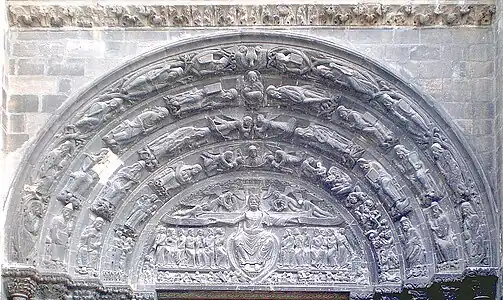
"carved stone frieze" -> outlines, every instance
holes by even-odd
[[[181,6],[155,5],[129,5],[125,6],[107,5],[46,5],[42,6],[9,4],[9,25],[23,27],[145,27],[202,27],[253,26],[412,26],[433,26],[490,25],[495,11],[494,5],[484,4],[465,4],[461,5],[449,4],[438,6],[422,4],[415,5],[379,4],[360,4],[324,5],[320,4],[304,5],[300,4],[288,5],[219,5],[211,6],[203,5]]]

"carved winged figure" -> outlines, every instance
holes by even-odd
[[[237,67],[241,69],[248,70],[255,70],[263,68],[267,65],[267,50],[263,49],[260,45],[254,46],[249,46],[241,45],[237,47],[237,50],[234,55]]]

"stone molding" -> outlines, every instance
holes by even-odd
[[[317,4],[313,5],[303,4],[281,5],[154,5],[28,5],[8,4],[8,11],[9,25],[14,27],[39,28],[81,27],[85,28],[100,27],[139,28],[150,27],[157,28],[180,27],[222,27],[255,26],[361,26],[369,27],[380,26],[459,26],[490,25],[495,11],[495,6],[490,4],[473,4],[465,5],[447,4],[438,6],[425,4],[413,5],[359,4],[327,5]]]

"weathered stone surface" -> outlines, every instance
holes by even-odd
[[[92,280],[83,285],[68,286],[63,279],[44,283],[44,274],[31,279],[41,287],[38,293],[50,290],[67,294],[103,293],[131,298],[133,293],[123,286],[133,282],[136,289],[149,297],[155,289],[171,289],[181,284],[198,288],[201,284],[226,288],[289,289],[293,285],[318,290],[343,286],[355,295],[400,294],[420,295],[436,276],[493,278],[498,242],[495,233],[494,200],[483,173],[449,116],[437,108],[438,104],[380,66],[357,53],[320,40],[287,34],[242,32],[196,39],[148,53],[105,77],[69,102],[57,121],[46,128],[18,174],[9,216],[17,215],[17,227],[8,227],[8,263],[36,264],[40,269],[69,273],[65,276]],[[425,73],[429,88],[441,93],[445,71]],[[51,92],[41,98],[43,111],[50,111],[67,97]],[[468,132],[483,136],[490,133],[470,118]],[[63,82],[55,79],[55,89]]]

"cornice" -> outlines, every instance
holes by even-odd
[[[30,2],[17,4],[10,2],[8,6],[9,25],[13,27],[38,28],[82,27],[86,28],[105,27],[125,28],[148,27],[158,28],[181,27],[222,27],[253,26],[362,26],[367,27],[400,26],[471,26],[490,25],[495,11],[495,4],[472,4],[460,5],[447,3],[442,5],[424,4],[405,5],[389,4],[353,4],[331,5],[320,4],[262,5],[141,5],[89,4],[81,3],[72,5],[58,4],[36,5]]]

